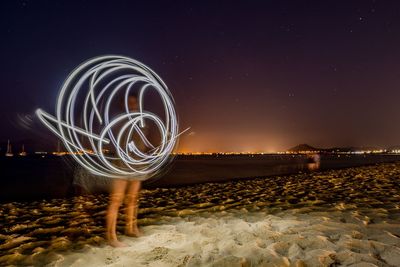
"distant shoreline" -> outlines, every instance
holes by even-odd
[[[176,156],[174,160],[162,174],[144,183],[144,188],[164,188],[194,185],[209,182],[223,182],[232,180],[249,179],[282,175],[287,175],[302,172],[308,172],[342,168],[374,164],[384,162],[391,162],[400,161],[400,155],[394,154],[341,155],[321,155],[321,166],[314,166],[309,163],[306,155],[274,155],[234,155],[214,156],[210,155],[184,156]],[[70,157],[49,157],[47,158],[5,158],[0,158],[2,185],[0,189],[0,201],[15,201],[59,198],[90,193],[103,193],[108,191],[109,178],[94,177],[88,174],[77,182],[77,166]]]

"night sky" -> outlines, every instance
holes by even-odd
[[[53,114],[59,88],[70,71],[84,60],[98,55],[119,54],[134,58],[148,65],[162,77],[174,96],[182,130],[190,126],[191,130],[180,139],[179,151],[237,151],[280,151],[301,143],[308,143],[317,147],[348,146],[391,146],[400,144],[400,1],[364,1],[113,1],[45,1],[3,1],[1,9],[1,64],[0,86],[2,94],[0,104],[1,127],[0,140],[38,138],[49,131],[43,127],[26,126],[24,120],[40,106]]]

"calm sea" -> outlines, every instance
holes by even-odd
[[[228,180],[271,176],[349,167],[386,162],[400,161],[400,155],[384,154],[350,155],[340,154],[342,155],[321,155],[319,164],[314,162],[304,155],[231,155],[177,156],[164,172],[157,177],[144,183],[145,188],[181,186],[205,182],[220,182]],[[24,157],[0,158],[1,185],[0,190],[0,201],[23,200],[64,197],[84,193],[88,191],[94,193],[103,191],[104,187],[98,185],[104,183],[107,179],[92,177],[88,174],[82,180],[82,172],[69,157],[52,157],[48,156],[43,158],[39,157]]]

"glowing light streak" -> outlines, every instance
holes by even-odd
[[[114,178],[130,178],[143,180],[154,176],[169,160],[180,134],[188,130],[178,133],[178,123],[173,98],[166,85],[158,75],[147,66],[131,58],[120,56],[111,55],[97,57],[89,60],[80,65],[67,77],[60,91],[56,105],[56,115],[54,116],[40,109],[35,111],[40,121],[62,140],[70,155],[81,165],[94,174]],[[144,108],[144,95],[147,90],[155,90],[160,98],[164,109],[164,119]],[[146,122],[152,122],[158,129],[160,136],[160,144],[156,147],[147,139],[146,134],[141,130],[146,126]],[[117,97],[123,95],[125,112],[111,118],[111,109],[115,104]],[[128,99],[130,94],[136,88],[139,111],[129,111]],[[131,137],[136,133],[148,150],[143,152]],[[109,151],[111,147],[115,151],[115,155],[106,155],[103,151]],[[81,141],[82,137],[86,137],[86,142]],[[77,114],[82,114],[81,118]]]

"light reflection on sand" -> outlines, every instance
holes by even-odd
[[[128,238],[121,239],[131,247],[116,250],[108,246],[87,248],[84,253],[67,253],[57,261],[57,266],[101,266],[105,265],[118,266],[274,266],[331,266],[335,264],[346,266],[364,261],[373,264],[369,266],[399,266],[400,255],[399,244],[400,225],[395,223],[378,222],[371,227],[365,226],[363,217],[355,216],[353,212],[335,209],[318,211],[308,208],[301,208],[270,214],[264,211],[254,212],[247,212],[243,210],[233,210],[215,213],[206,212],[195,216],[163,218],[160,224],[143,227],[144,236],[136,239]]]

